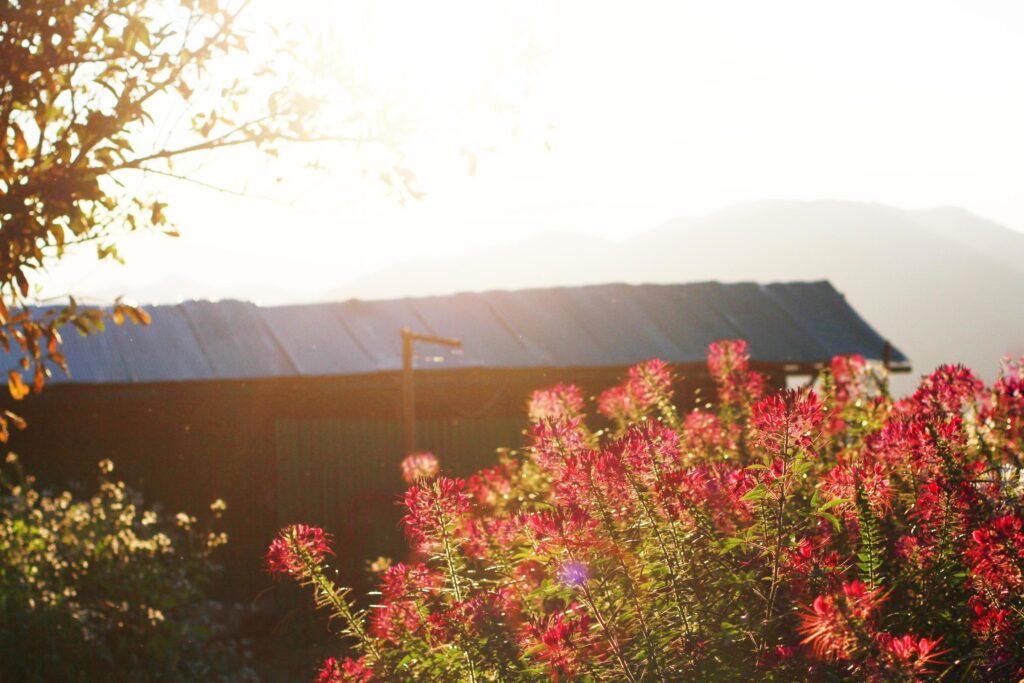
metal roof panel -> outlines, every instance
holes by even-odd
[[[401,369],[400,329],[462,339],[465,351],[453,355],[446,349],[418,346],[416,367],[621,367],[655,356],[676,363],[702,362],[709,343],[722,338],[745,338],[755,360],[784,363],[821,363],[838,354],[857,353],[880,361],[886,343],[828,282],[723,284],[708,282],[674,285],[608,285],[474,293],[380,301],[351,301],[261,308],[243,301],[197,302],[150,307],[152,326],[126,326],[83,338],[72,329],[64,330],[64,349],[73,377],[54,377],[55,383],[134,383],[291,376],[348,375]],[[892,361],[906,366],[906,356],[893,348]],[[444,363],[428,363],[430,357],[442,358]],[[8,355],[12,367],[16,354]]]

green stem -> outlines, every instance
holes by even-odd
[[[448,519],[435,499],[434,506],[441,535],[442,545],[449,576],[457,602],[463,602],[463,595],[456,565],[455,556],[451,543],[448,530]],[[472,683],[477,683],[477,676],[476,667],[472,656],[468,649],[460,644],[459,648],[462,652],[469,670],[469,678]]]

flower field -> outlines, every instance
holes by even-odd
[[[333,580],[330,531],[299,525],[283,529],[266,556],[269,570],[309,586],[318,606],[330,612],[339,634],[338,657],[322,663],[319,682],[391,680],[454,681],[635,681],[732,680],[1009,681],[1024,678],[1024,512],[1021,471],[1024,442],[1024,367],[1008,362],[994,385],[985,387],[967,368],[945,365],[924,379],[915,393],[899,400],[889,396],[884,371],[857,357],[837,357],[811,386],[772,394],[750,364],[743,341],[720,341],[709,347],[707,364],[717,386],[715,401],[684,415],[674,407],[670,367],[655,359],[632,368],[622,384],[589,401],[572,385],[536,392],[529,405],[533,445],[464,480],[445,477],[442,463],[427,453],[409,456],[401,473],[410,485],[402,501],[410,555],[404,562],[374,564],[381,586],[366,609]]]

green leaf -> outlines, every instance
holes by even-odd
[[[762,499],[766,496],[767,490],[764,484],[758,484],[741,498],[742,501],[750,501]]]
[[[837,533],[841,531],[842,527],[840,522],[833,514],[826,512],[819,512],[818,514],[832,523],[834,529]]]
[[[848,499],[842,498],[836,498],[830,500],[823,505],[818,509],[818,513],[826,511],[832,508],[845,503],[852,502]]]

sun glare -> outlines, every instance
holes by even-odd
[[[419,132],[448,137],[475,124],[470,118],[488,110],[494,112],[516,107],[524,96],[534,55],[533,47],[540,11],[530,3],[515,8],[500,3],[459,0],[425,3],[397,0],[342,2],[331,0],[307,0],[305,14],[309,25],[333,37],[343,67],[353,74],[366,97],[415,123]]]

